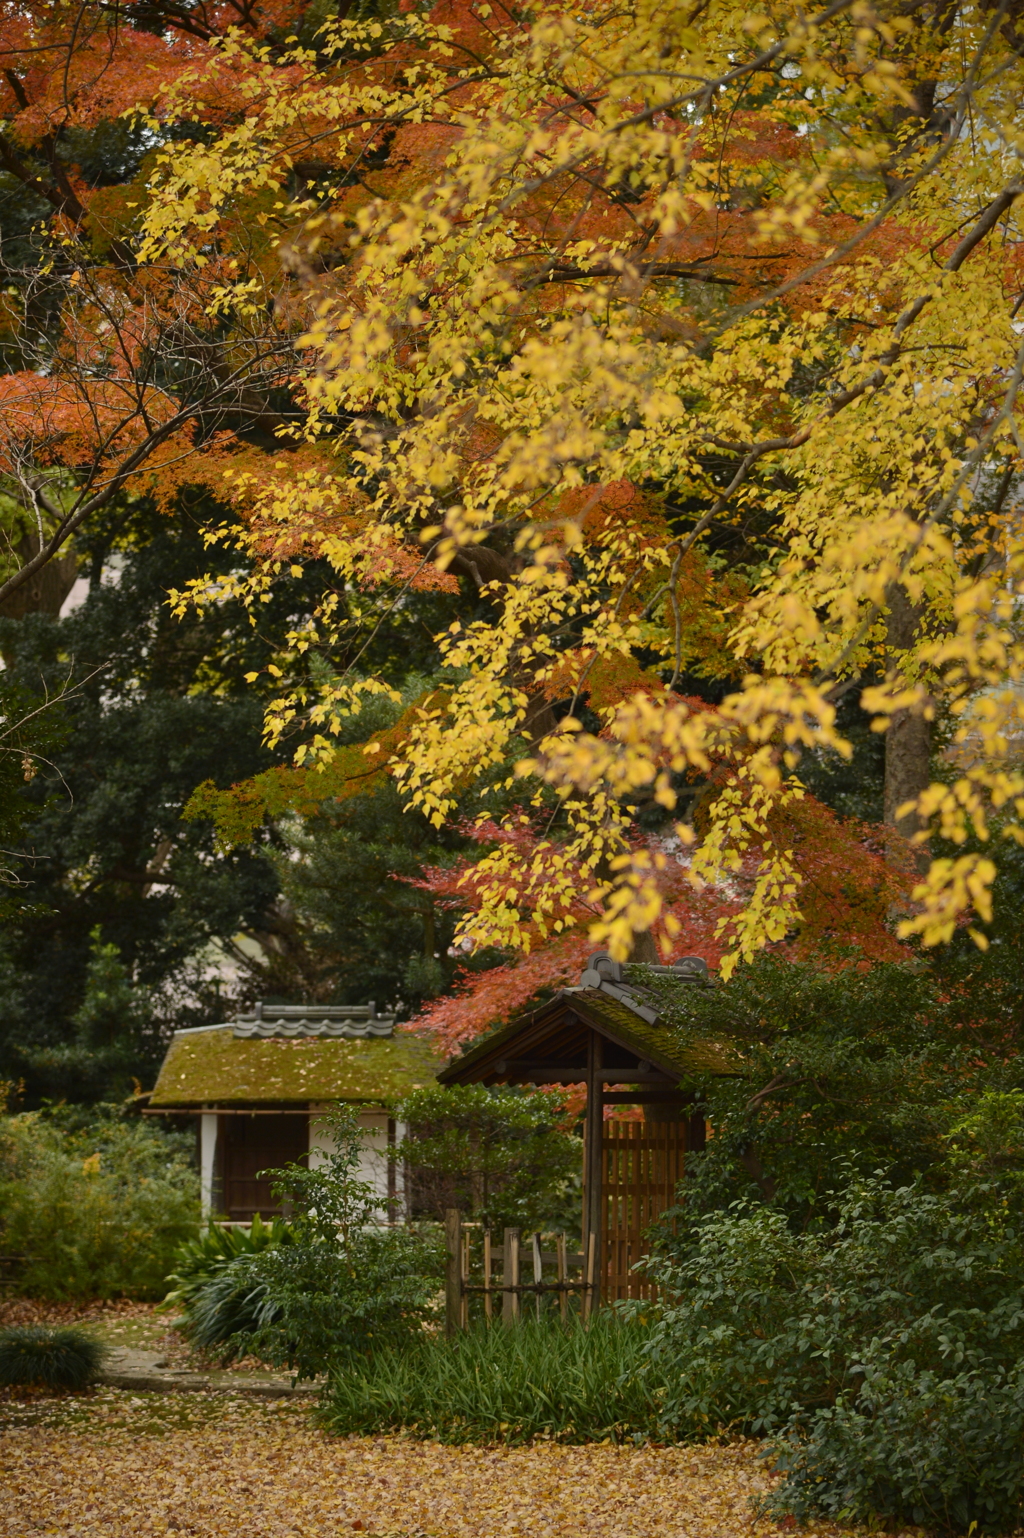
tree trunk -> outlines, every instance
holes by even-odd
[[[902,709],[894,712],[885,737],[884,822],[903,838],[909,840],[922,829],[923,823],[915,810],[899,817],[898,809],[906,802],[917,798],[930,782],[930,765],[932,742],[932,724],[918,711]],[[922,608],[911,603],[903,586],[892,584],[888,596],[887,644],[890,650],[889,678],[899,681],[905,653],[910,650],[916,639],[923,612]],[[916,845],[915,860],[920,870],[927,869],[930,857],[926,845]]]
[[[654,937],[649,930],[634,933],[628,961],[632,963],[640,963],[652,965],[660,964],[660,958]]]
[[[78,575],[78,558],[73,552],[52,559],[0,605],[0,615],[12,619],[22,619],[28,614],[42,612],[55,620]],[[38,553],[39,547],[38,535],[25,534],[13,548],[23,566]]]

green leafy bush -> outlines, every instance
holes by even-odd
[[[199,1237],[186,1242],[174,1255],[175,1270],[166,1279],[174,1285],[164,1301],[164,1308],[179,1307],[184,1311],[175,1323],[188,1341],[200,1351],[218,1351],[229,1360],[238,1354],[231,1337],[253,1331],[276,1316],[276,1310],[268,1308],[264,1288],[248,1276],[245,1259],[291,1241],[295,1235],[290,1225],[278,1217],[267,1225],[257,1213],[249,1229],[211,1224]]]
[[[161,1297],[166,1289],[165,1280],[177,1246],[199,1231],[199,1184],[191,1161],[191,1140],[107,1107],[93,1111],[84,1127],[68,1115],[33,1113],[0,1117],[0,1253],[26,1257],[19,1270],[18,1285],[26,1294],[57,1299],[118,1296]]]
[[[53,1390],[81,1390],[95,1381],[107,1353],[102,1343],[78,1328],[51,1328],[30,1326],[8,1328],[0,1331],[0,1387],[42,1387]]]
[[[506,1226],[533,1229],[568,1226],[579,1226],[581,1140],[568,1129],[564,1096],[560,1091],[486,1087],[482,1085],[443,1087],[434,1085],[411,1093],[396,1109],[396,1116],[407,1128],[406,1135],[393,1151],[393,1157],[411,1167],[413,1211],[440,1222],[446,1208],[457,1208],[465,1215],[499,1231]]]
[[[956,1533],[1018,1533],[1024,1510],[1024,1363],[993,1365],[982,1351],[967,1351],[963,1372],[919,1370],[914,1362],[900,1362],[890,1369],[880,1361],[864,1362],[864,1379],[856,1396],[842,1396],[833,1408],[820,1410],[805,1428],[796,1426],[776,1451],[776,1461],[788,1478],[768,1504],[769,1510],[809,1520],[822,1512],[843,1520],[884,1518],[925,1528]]]
[[[715,1131],[704,1152],[687,1157],[686,1207],[673,1214],[676,1231],[698,1212],[720,1212],[736,1201],[766,1201],[801,1227],[835,1219],[835,1194],[883,1167],[892,1185],[905,1185],[921,1174],[932,1187],[941,1189],[949,1175],[947,1134],[981,1094],[1015,1089],[1024,1062],[1007,1055],[1007,1012],[1000,999],[942,984],[931,972],[890,964],[830,973],[768,954],[736,971],[726,987],[684,990],[655,975],[649,982],[662,1014],[684,1043],[722,1042],[734,1047],[741,1069],[734,1077],[707,1077],[692,1084]]]
[[[571,1443],[606,1440],[635,1442],[664,1436],[664,1408],[668,1385],[643,1351],[649,1332],[641,1320],[622,1320],[607,1311],[596,1314],[589,1327],[573,1321],[524,1319],[516,1328],[479,1326],[450,1340],[426,1331],[401,1344],[391,1344],[335,1376],[319,1412],[322,1424],[333,1433],[364,1435],[396,1430],[449,1443],[486,1442],[522,1443],[539,1436]]]
[[[946,1190],[928,1190],[920,1179],[895,1190],[881,1175],[854,1181],[835,1199],[836,1223],[798,1231],[782,1210],[747,1204],[699,1217],[671,1256],[665,1250],[651,1269],[668,1299],[656,1313],[649,1352],[671,1387],[664,1406],[665,1422],[678,1435],[728,1427],[770,1434],[788,1478],[769,1502],[771,1511],[859,1520],[886,1518],[960,1532],[974,1522],[981,1530],[1011,1531],[1024,1501],[1024,1228],[1015,1153],[1024,1124],[1024,1096],[999,1094],[983,1097],[947,1136]]]
[[[280,1305],[269,1299],[266,1285],[252,1267],[253,1254],[241,1254],[213,1271],[190,1290],[182,1317],[174,1322],[188,1343],[201,1352],[218,1354],[224,1363],[249,1354],[255,1349],[252,1343],[255,1333],[275,1322],[280,1313]]]
[[[436,1313],[443,1260],[438,1237],[382,1225],[384,1206],[373,1187],[354,1178],[363,1148],[356,1114],[344,1107],[325,1119],[334,1135],[334,1151],[314,1170],[298,1164],[279,1172],[275,1192],[289,1202],[295,1215],[274,1242],[252,1244],[251,1230],[247,1249],[219,1263],[214,1255],[184,1290],[184,1334],[196,1347],[219,1349],[225,1360],[253,1353],[274,1366],[288,1368],[299,1380],[317,1377],[391,1341],[410,1338]]]

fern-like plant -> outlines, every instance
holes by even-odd
[[[175,1270],[166,1279],[173,1287],[163,1300],[162,1308],[180,1307],[188,1312],[197,1293],[201,1292],[211,1281],[241,1256],[254,1254],[273,1247],[294,1242],[293,1227],[279,1217],[265,1224],[257,1213],[248,1229],[212,1223],[199,1237],[187,1241],[179,1247],[174,1257]]]
[[[99,1341],[79,1328],[9,1327],[0,1332],[0,1387],[41,1387],[53,1390],[81,1390],[93,1383],[101,1370],[108,1349]]]

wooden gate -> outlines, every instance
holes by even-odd
[[[643,1234],[675,1201],[676,1185],[683,1178],[687,1133],[685,1120],[652,1122],[604,1121],[602,1141],[602,1260],[600,1288],[601,1301],[654,1296],[654,1286],[630,1269],[649,1251]]]

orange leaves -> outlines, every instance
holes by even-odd
[[[783,850],[799,880],[799,907],[788,933],[774,939],[771,947],[787,957],[834,968],[905,959],[908,951],[895,937],[889,918],[894,906],[905,912],[913,868],[886,862],[882,831],[840,818],[806,793],[769,810],[762,842],[754,843],[728,873],[709,881],[698,876],[689,847],[670,831],[644,839],[634,830],[631,846],[634,859],[654,873],[661,905],[652,930],[664,960],[697,953],[717,970],[736,941],[736,931],[776,847]],[[560,854],[523,819],[516,827],[478,826],[474,838],[519,856],[508,865],[504,889],[497,860],[478,867],[469,861],[430,873],[420,885],[466,914],[459,932],[473,935],[473,914],[499,905],[518,906],[530,938],[527,952],[486,971],[465,971],[453,995],[428,1004],[411,1028],[429,1035],[449,1054],[559,987],[573,985],[594,945],[590,927],[600,908],[589,889],[598,884],[583,872],[568,887],[559,913],[562,933],[553,927],[551,912],[541,911],[542,922],[530,923],[531,904],[552,891],[547,865]]]
[[[365,563],[361,573],[362,581],[369,586],[381,584],[393,585],[414,591],[437,591],[453,593],[460,591],[458,580],[449,573],[441,570],[418,549],[395,545],[380,549],[376,556]]]
[[[615,707],[641,689],[651,693],[664,693],[664,686],[657,675],[644,669],[632,658],[618,653],[601,657],[589,648],[564,654],[544,682],[543,693],[548,700],[557,701],[578,696],[599,713]]]
[[[572,487],[560,493],[557,504],[558,516],[577,523],[587,539],[597,544],[616,538],[626,523],[649,538],[663,537],[665,530],[664,515],[656,498],[640,490],[625,478],[607,484]]]
[[[103,462],[110,463],[144,442],[155,425],[167,423],[174,415],[174,406],[164,393],[154,388],[138,388],[116,377],[85,379],[62,373],[47,377],[26,372],[0,375],[0,468],[10,474],[18,474],[30,460],[47,465],[76,466],[94,461],[98,444],[104,444]]]
[[[520,1008],[565,986],[575,985],[593,947],[585,928],[577,929],[526,955],[481,972],[465,972],[453,993],[431,1003],[418,1015],[410,1028],[418,1034],[427,1034],[443,1053],[452,1054],[508,1018]]]

